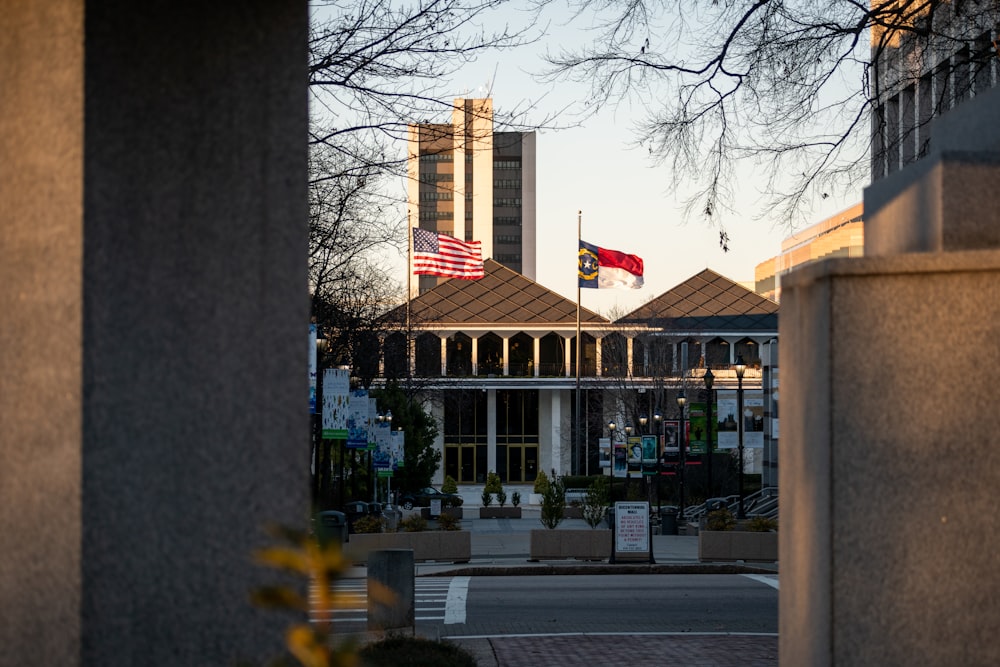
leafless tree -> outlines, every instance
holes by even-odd
[[[728,242],[721,215],[732,202],[736,164],[747,163],[768,174],[766,212],[788,223],[807,211],[811,197],[826,197],[838,187],[856,189],[868,181],[870,165],[884,172],[917,157],[922,147],[905,148],[920,127],[978,87],[992,85],[991,67],[998,53],[991,37],[997,25],[998,5],[990,0],[728,0],[666,2],[655,0],[574,0],[579,16],[599,26],[595,40],[581,48],[568,47],[550,57],[549,78],[591,82],[594,109],[626,100],[646,105],[647,114],[637,128],[637,140],[657,161],[671,167],[675,180],[695,186],[688,207],[720,227],[720,246]],[[920,85],[933,66],[953,88],[925,96],[937,108],[911,112],[912,124],[884,140],[886,126],[893,130],[892,95]]]

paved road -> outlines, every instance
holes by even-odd
[[[726,612],[720,605],[725,598],[717,597],[714,611],[709,607],[695,626],[660,628],[639,633],[627,627],[612,631],[596,623],[565,630],[540,628],[538,623],[481,631],[473,616],[462,622],[443,622],[439,603],[417,594],[417,607],[417,632],[425,636],[449,638],[475,654],[480,667],[561,667],[618,663],[633,667],[676,665],[699,667],[775,667],[778,663],[777,611],[777,562],[743,570],[759,579],[753,582],[749,576],[731,576],[770,600],[773,608],[772,620],[745,627],[717,629]],[[625,569],[602,564],[583,564],[572,561],[551,561],[540,564],[527,563],[529,532],[540,525],[529,509],[522,520],[463,520],[464,528],[472,531],[473,558],[469,564],[425,563],[417,564],[417,582],[424,580],[449,581],[468,581],[469,610],[475,610],[477,582],[486,575],[503,573],[517,578],[526,571],[565,575],[574,572],[590,573],[593,577],[615,577]],[[660,568],[699,568],[696,536],[657,536],[653,538],[654,557]],[[713,575],[697,575],[694,586],[711,587]],[[581,520],[568,520],[560,527],[573,529],[585,525]],[[569,608],[580,605],[572,594],[563,603]],[[350,576],[363,578],[365,573],[363,568],[355,568]],[[537,584],[546,579],[577,577],[535,577]],[[449,614],[446,598],[443,615]],[[678,575],[646,575],[664,578]],[[630,574],[625,579],[645,576]]]

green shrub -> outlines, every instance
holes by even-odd
[[[770,532],[778,530],[778,520],[762,516],[757,516],[751,518],[746,524],[746,530],[752,532]]]
[[[449,531],[461,530],[461,520],[457,517],[451,514],[441,514],[437,520],[438,526],[440,530]]]
[[[502,483],[499,475],[492,471],[488,473],[484,488],[491,493],[499,493],[502,489]]]
[[[413,514],[399,521],[399,528],[405,532],[421,532],[426,530],[428,525],[427,521],[421,514]]]
[[[378,533],[383,532],[385,522],[383,518],[369,515],[365,515],[354,521],[352,530],[356,533]]]
[[[496,494],[497,500],[500,507],[502,508],[506,505],[507,499],[507,495],[505,491],[501,488]]]
[[[492,503],[492,493],[488,490],[489,489],[485,487],[481,495],[481,503],[483,507],[489,507]]]
[[[446,641],[436,641],[414,636],[392,635],[385,639],[369,644],[359,651],[360,667],[382,667],[389,664],[398,667],[414,667],[428,665],[439,667],[476,667],[477,663],[474,657],[463,649]]]
[[[736,522],[731,512],[727,509],[719,509],[708,513],[706,520],[705,529],[711,531],[725,531],[734,530],[736,526]]]
[[[534,483],[533,492],[537,494],[544,494],[549,487],[550,484],[549,479],[544,470],[539,470]]]
[[[592,528],[596,528],[604,518],[606,510],[609,505],[609,485],[606,477],[600,477],[592,482],[591,486],[587,490],[583,510],[583,518]]]
[[[564,518],[565,506],[565,488],[562,482],[558,477],[554,476],[550,482],[547,489],[543,494],[540,520],[544,527],[550,529],[554,529],[561,523]]]
[[[518,507],[521,502],[521,496],[520,492],[516,491],[512,493],[511,501],[513,506]]]
[[[446,475],[443,483],[440,490],[444,493],[451,493],[453,494],[458,492],[458,486],[456,481],[451,475]]]

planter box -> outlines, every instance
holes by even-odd
[[[714,531],[702,530],[698,532],[699,546],[699,561],[739,561],[776,562],[778,558],[778,532],[723,531]]]
[[[457,519],[461,520],[464,516],[463,508],[461,506],[457,507],[442,507],[440,516],[452,516]],[[430,520],[434,518],[431,514],[430,507],[423,507],[419,509],[421,516],[425,519]]]
[[[522,510],[520,506],[516,507],[511,506],[499,507],[494,507],[481,507],[479,511],[481,519],[497,518],[498,519],[504,518],[508,519],[517,518],[522,518]]]
[[[415,561],[449,561],[457,563],[465,563],[471,559],[471,531],[459,531],[435,531],[390,533],[352,534],[344,547],[345,556],[352,562],[358,564],[367,563],[368,555],[373,551],[387,549],[413,549]]]
[[[604,529],[535,529],[530,531],[530,561],[568,559],[591,560],[609,560],[611,552],[611,531]]]

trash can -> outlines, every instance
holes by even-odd
[[[321,545],[325,546],[331,543],[338,543],[343,544],[347,538],[347,528],[346,515],[342,512],[330,510],[319,513],[316,528],[316,535]]]
[[[382,513],[385,519],[385,528],[387,532],[396,532],[400,521],[402,517],[402,511],[391,505],[384,505]]]
[[[345,506],[345,512],[348,528],[348,532],[354,532],[354,523],[359,519],[369,514],[369,510],[368,503],[363,501],[350,501]]]
[[[661,521],[661,535],[678,535],[677,514],[677,508],[663,508],[660,515]]]

